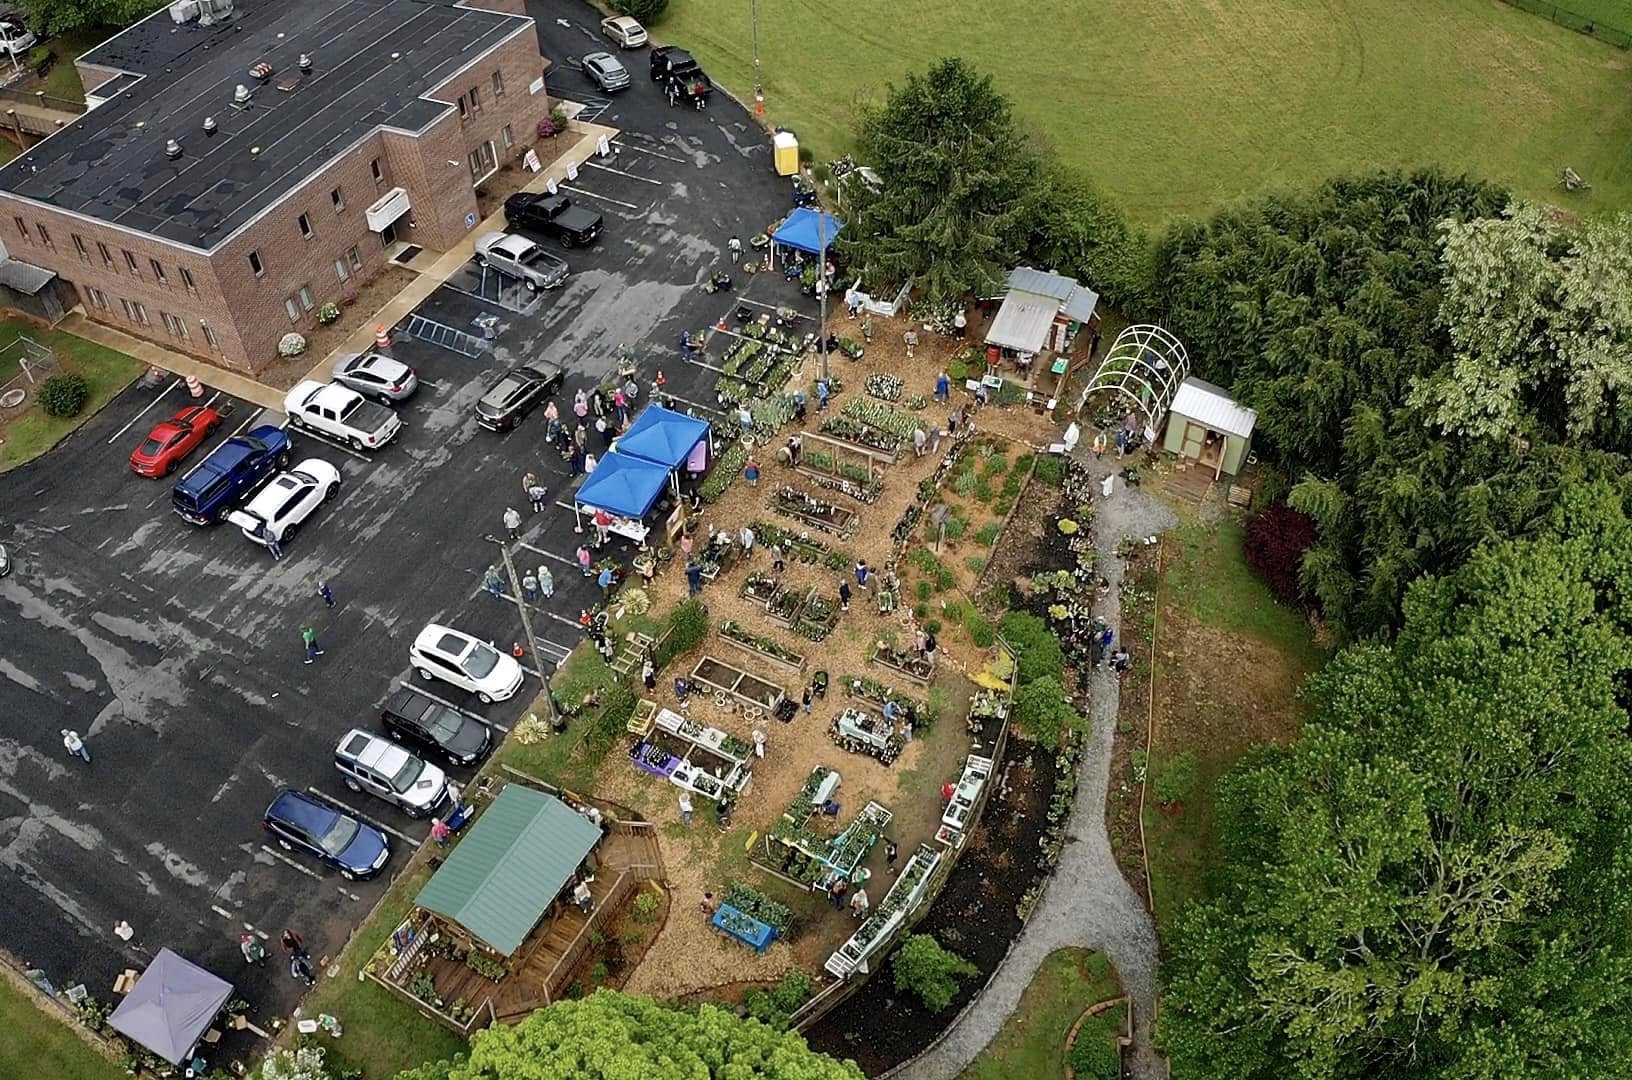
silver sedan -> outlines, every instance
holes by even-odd
[[[405,400],[414,393],[418,385],[417,375],[410,367],[380,352],[343,355],[333,368],[333,381],[349,388],[367,398],[390,405]]]

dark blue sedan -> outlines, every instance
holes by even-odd
[[[348,880],[372,878],[383,868],[389,856],[388,840],[382,832],[339,811],[325,802],[291,789],[281,792],[268,807],[262,826],[275,837],[280,847],[287,851],[300,850],[335,868]]]

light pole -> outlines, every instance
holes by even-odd
[[[755,112],[757,116],[764,116],[764,103],[760,64],[757,43],[757,0],[751,0],[751,29],[754,82]]]
[[[825,232],[825,213],[818,202],[816,209],[818,215],[819,253],[819,262],[817,284],[819,303],[819,321],[818,332],[822,377],[825,383],[829,378],[829,361],[825,326],[828,288],[827,275],[827,240]]]

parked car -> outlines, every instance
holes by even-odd
[[[628,88],[631,82],[627,69],[612,53],[596,52],[584,56],[581,61],[585,76],[603,92],[612,92]]]
[[[600,213],[576,206],[564,195],[535,194],[522,192],[509,196],[504,205],[506,220],[512,227],[536,231],[555,237],[564,248],[571,248],[592,243],[602,231],[603,217]]]
[[[291,424],[327,435],[358,450],[383,448],[401,429],[401,422],[392,409],[365,400],[359,392],[340,385],[319,383],[313,380],[304,380],[296,385],[285,397],[285,411]]]
[[[490,266],[518,280],[530,291],[557,287],[566,280],[568,269],[565,262],[528,238],[513,234],[493,232],[484,234],[475,241],[475,256],[478,266]]]
[[[350,790],[369,793],[416,817],[428,817],[446,803],[455,803],[458,793],[441,769],[424,761],[382,736],[354,728],[341,739],[335,750],[334,761],[343,781]]]
[[[458,710],[442,704],[410,687],[404,686],[382,707],[381,720],[386,730],[405,746],[431,754],[452,765],[467,766],[474,764],[486,755],[491,745],[491,731],[485,723]]]
[[[650,55],[650,71],[652,80],[658,82],[671,106],[684,102],[692,103],[697,109],[702,109],[712,91],[712,82],[690,53],[675,46],[652,48]]]
[[[628,16],[613,16],[601,20],[602,35],[622,48],[636,48],[648,44],[647,30],[635,19]]]
[[[278,468],[287,467],[290,456],[290,439],[280,427],[263,425],[228,439],[216,448],[177,483],[172,494],[172,509],[187,521],[199,525],[212,525],[219,521],[229,509],[251,493]]]
[[[326,802],[292,789],[286,789],[274,798],[263,818],[263,826],[285,851],[298,850],[338,869],[347,880],[372,878],[383,868],[389,857],[389,844],[383,832],[340,811]]]
[[[132,453],[129,460],[132,471],[141,476],[155,478],[170,475],[176,465],[220,426],[223,417],[212,406],[192,405],[180,409],[170,418],[154,426],[143,441]]]
[[[341,358],[332,369],[334,381],[366,397],[388,405],[407,400],[418,388],[418,379],[414,370],[401,362],[378,352],[369,352],[362,354],[352,354]]]
[[[0,15],[0,50],[15,59],[26,53],[38,43],[38,37],[29,30],[18,15],[12,14]]]
[[[509,368],[483,395],[477,403],[477,419],[480,426],[496,432],[503,432],[513,428],[541,401],[562,384],[564,376],[561,370],[540,361]]]
[[[7,576],[12,570],[12,562],[6,547],[0,544],[0,578]]]
[[[439,679],[474,693],[485,703],[507,700],[519,690],[523,676],[520,664],[488,643],[456,629],[433,623],[423,629],[410,647],[410,663],[424,680]]]
[[[301,461],[291,470],[278,475],[265,486],[243,507],[227,514],[228,521],[240,527],[246,538],[263,545],[289,543],[301,525],[318,507],[333,498],[341,486],[341,475],[336,467],[320,459],[312,458]]]

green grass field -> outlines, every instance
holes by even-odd
[[[1548,4],[1587,20],[1632,34],[1632,0],[1532,0],[1537,6]],[[1573,25],[1573,20],[1561,20]]]
[[[142,367],[135,359],[98,344],[60,331],[40,331],[18,320],[0,320],[0,344],[11,343],[20,331],[42,344],[57,350],[63,369],[83,376],[90,386],[90,397],[79,416],[60,419],[49,417],[36,405],[0,427],[0,473],[41,455],[78,427],[141,374]],[[0,377],[10,377],[1,370]]]
[[[1023,1080],[1061,1077],[1065,1061],[1064,1038],[1085,1008],[1120,994],[1117,981],[1103,955],[1079,948],[1057,950],[1044,959],[1015,1012],[1007,1019],[999,1033],[957,1080]],[[1102,1038],[1112,1039],[1124,1017],[1122,1005],[1096,1017],[1093,1030]]]
[[[59,1014],[45,1011],[8,976],[0,978],[0,1042],[0,1077],[49,1077],[53,1080],[114,1080],[125,1073],[86,1043]]]
[[[759,0],[759,42],[769,120],[796,130],[821,159],[849,149],[859,105],[942,55],[960,55],[994,76],[1022,119],[1067,162],[1085,171],[1139,222],[1159,223],[1272,188],[1306,183],[1347,169],[1433,163],[1499,180],[1532,197],[1566,199],[1556,177],[1570,165],[1594,186],[1566,202],[1579,210],[1632,207],[1632,56],[1494,0],[1429,0],[1406,6],[1390,0],[1211,0],[1124,0],[1116,4],[1066,0],[1019,6],[903,0],[886,8],[860,0]],[[749,101],[753,87],[749,6],[741,0],[676,0],[657,32],[662,39],[690,46],[718,80]]]

